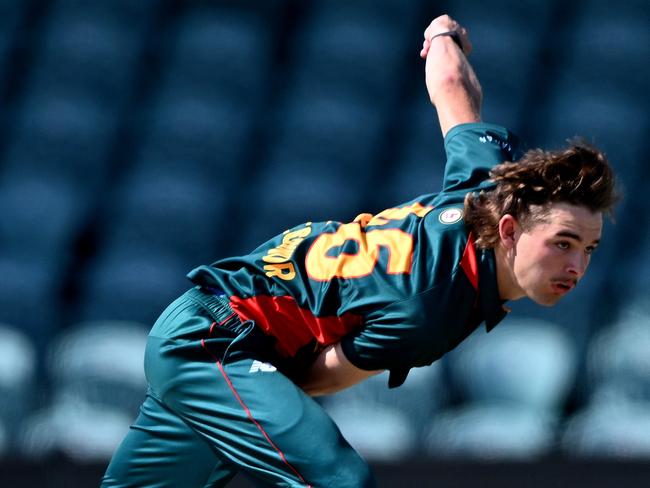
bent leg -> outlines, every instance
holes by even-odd
[[[114,454],[101,484],[101,488],[124,488],[128,487],[149,488],[175,488],[179,487],[202,488],[208,484],[212,487],[224,486],[234,476],[235,471],[221,460],[206,442],[193,431],[184,421],[151,395],[148,395],[143,404],[139,415],[125,438]]]
[[[272,368],[253,366],[257,359],[253,353],[239,351],[228,359],[225,365],[219,360],[184,362],[176,366],[183,372],[167,383],[163,398],[166,404],[230,462],[267,486],[300,486],[350,488],[374,487],[375,483],[368,466],[342,436],[334,423],[322,408],[284,375]],[[164,362],[175,360],[168,356]]]

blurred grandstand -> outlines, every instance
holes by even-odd
[[[481,331],[432,368],[416,372],[398,392],[387,391],[381,376],[323,402],[345,434],[371,462],[427,458],[431,463],[602,459],[615,462],[650,459],[650,226],[644,188],[650,175],[644,143],[650,128],[650,1],[609,2],[602,0],[440,0],[236,0],[0,0],[0,471],[0,483],[12,463],[45,463],[54,459],[103,466],[135,416],[144,392],[142,357],[147,330],[163,307],[190,284],[183,277],[193,266],[243,252],[296,223],[311,220],[350,220],[363,211],[374,212],[439,188],[445,157],[434,111],[428,101],[419,53],[422,31],[432,18],[447,11],[468,28],[474,44],[472,60],[484,89],[484,120],[511,127],[529,146],[553,147],[578,134],[604,148],[617,171],[625,194],[614,225],[609,224],[584,284],[555,309],[541,309],[529,303],[513,303],[515,313],[489,335]]]

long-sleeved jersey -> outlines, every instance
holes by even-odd
[[[494,254],[492,250],[477,250],[464,222],[464,197],[469,192],[490,190],[489,171],[495,164],[516,159],[517,139],[504,128],[489,124],[459,124],[444,137],[447,159],[442,190],[438,193],[424,195],[375,215],[361,214],[352,222],[309,222],[299,225],[268,241],[247,255],[223,260],[194,269],[188,276],[195,284],[227,294],[233,311],[244,321],[251,320],[267,334],[275,338],[275,349],[290,363],[294,359],[297,366],[314,359],[323,347],[340,342],[347,358],[357,367],[367,370],[390,370],[390,387],[402,384],[411,367],[428,365],[456,346],[484,321],[489,331],[506,315],[497,288]]]

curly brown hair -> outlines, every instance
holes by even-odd
[[[476,238],[477,247],[490,248],[495,247],[499,239],[498,227],[501,217],[507,214],[513,215],[525,229],[542,220],[548,213],[550,204],[560,202],[586,207],[593,212],[604,212],[612,215],[612,209],[618,198],[615,188],[615,177],[606,156],[599,150],[582,139],[570,140],[567,148],[555,151],[547,151],[540,149],[528,150],[521,159],[515,162],[504,162],[494,167],[490,173],[490,180],[497,184],[493,190],[467,194],[465,201],[465,222]]]

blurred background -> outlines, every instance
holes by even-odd
[[[607,1],[517,0],[232,0],[0,0],[0,482],[4,486],[95,486],[144,397],[143,351],[148,329],[165,305],[190,286],[184,275],[195,266],[249,250],[282,230],[306,220],[350,220],[363,211],[373,213],[440,188],[445,158],[434,109],[429,104],[419,52],[424,28],[436,16],[447,12],[468,28],[475,47],[471,60],[484,88],[483,120],[508,126],[530,147],[556,147],[577,134],[605,149],[618,174],[624,197],[581,286],[554,309],[542,309],[525,302],[512,304],[515,312],[489,335],[481,330],[433,367],[414,371],[401,389],[388,391],[382,376],[322,401],[350,441],[376,466],[384,486],[434,486],[474,486],[478,475],[485,486],[565,486],[561,480],[593,478],[591,486],[645,485],[650,461],[650,222],[645,193],[650,170],[645,144],[650,127],[650,2],[646,0]]]

